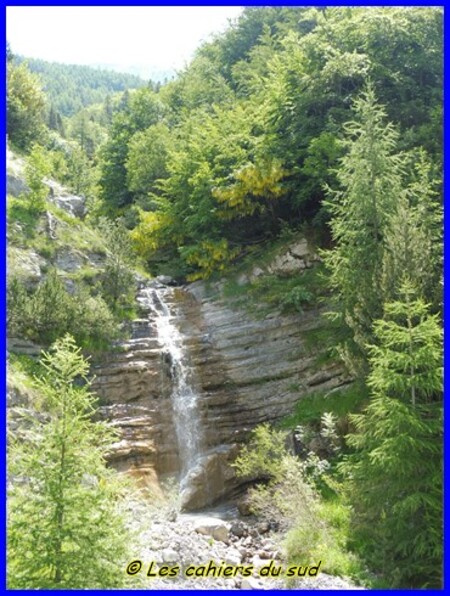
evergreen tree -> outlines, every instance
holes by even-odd
[[[33,588],[43,589],[121,587],[125,575],[122,566],[127,534],[122,518],[117,511],[120,488],[112,472],[105,467],[104,456],[105,450],[114,438],[106,423],[92,423],[94,399],[87,380],[88,364],[69,335],[55,342],[52,352],[44,353],[42,363],[46,373],[36,384],[48,415],[30,418],[29,425],[23,436],[13,436],[10,441],[9,466],[11,485],[8,503],[9,526],[8,539],[8,585],[14,589]]]
[[[424,152],[420,151],[417,157],[415,152],[411,157],[415,160],[413,178],[398,196],[395,211],[388,217],[385,234],[383,256],[381,289],[386,303],[395,300],[399,297],[399,280],[406,276],[413,282],[420,295],[430,302],[435,312],[440,309],[442,298],[442,287],[440,283],[442,275],[442,211],[438,201],[439,193],[435,190],[437,185],[432,176],[431,164]]]
[[[365,354],[365,346],[371,338],[372,321],[382,316],[383,300],[381,281],[383,254],[383,246],[387,217],[393,212],[402,188],[402,160],[395,152],[397,135],[392,125],[384,122],[384,110],[376,102],[373,86],[368,85],[367,89],[355,102],[355,119],[345,126],[346,136],[344,143],[348,151],[341,161],[337,176],[341,189],[332,191],[330,188],[327,206],[332,216],[331,227],[335,248],[325,254],[325,262],[330,271],[330,283],[337,296],[335,314],[339,315],[352,333],[352,340],[345,348],[347,360],[353,366],[362,364],[361,354]]]
[[[370,347],[370,362],[372,369],[367,383],[372,390],[373,399],[364,412],[351,418],[356,430],[346,438],[355,451],[341,467],[348,477],[347,490],[354,507],[357,536],[372,568],[379,569],[394,587],[440,586],[442,559],[442,410],[440,401],[442,389],[442,335],[437,316],[428,314],[428,307],[421,299],[415,298],[412,286],[406,282],[402,287],[402,300],[387,304],[385,308],[385,318],[376,322],[374,328],[378,345]]]

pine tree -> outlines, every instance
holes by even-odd
[[[394,587],[439,586],[441,581],[442,551],[442,409],[440,400],[442,389],[442,333],[437,316],[428,314],[428,307],[421,299],[415,298],[412,286],[406,282],[402,287],[402,299],[385,306],[385,319],[377,321],[374,327],[377,344],[370,348],[370,362],[372,369],[367,383],[372,390],[373,399],[364,412],[351,418],[356,430],[347,437],[348,444],[356,450],[341,466],[348,477],[348,493],[355,509],[356,531],[372,568],[381,570]]]
[[[46,375],[36,382],[46,413],[30,418],[28,429],[20,436],[11,436],[9,456],[9,470],[11,485],[8,503],[8,583],[10,588],[84,588],[121,587],[125,574],[122,566],[127,534],[123,521],[117,510],[120,488],[114,474],[105,467],[104,456],[106,446],[112,442],[112,435],[105,423],[92,423],[93,401],[86,378],[88,364],[69,335],[54,343],[52,352],[45,353],[42,362]]]
[[[432,176],[431,165],[425,153],[421,150],[418,155],[411,155],[415,162],[411,182],[399,194],[394,212],[388,217],[386,225],[383,255],[381,286],[385,302],[390,302],[399,298],[399,281],[406,276],[413,282],[415,287],[424,298],[430,302],[435,313],[440,309],[442,298],[442,288],[440,284],[442,273],[442,211],[438,200],[439,194],[436,190],[437,183]]]
[[[348,151],[337,172],[340,190],[329,190],[329,199],[326,204],[332,216],[331,227],[335,248],[325,254],[325,262],[331,273],[330,279],[337,298],[335,313],[341,317],[352,333],[351,351],[365,355],[365,346],[372,336],[372,321],[382,316],[383,299],[381,284],[384,234],[388,215],[393,212],[402,187],[402,160],[395,152],[398,135],[391,124],[384,122],[385,112],[376,102],[373,87],[369,84],[366,91],[355,102],[354,110],[356,118],[345,125],[346,137],[343,142]],[[352,365],[359,364],[357,356],[353,356]]]

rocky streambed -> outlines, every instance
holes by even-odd
[[[306,590],[328,589],[345,590],[362,589],[347,579],[331,576],[318,569],[316,576],[286,578],[286,572],[289,567],[284,559],[280,535],[273,531],[269,523],[238,519],[236,511],[212,510],[206,513],[180,514],[172,510],[149,513],[148,506],[141,502],[130,505],[133,520],[130,524],[133,530],[139,537],[139,546],[134,557],[128,564],[138,586],[157,590],[210,589],[249,590],[295,589]],[[164,573],[173,573],[172,577],[158,577],[158,569]],[[281,572],[276,576],[271,578],[269,569]]]

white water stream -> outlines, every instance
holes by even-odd
[[[176,437],[178,443],[181,472],[180,484],[182,488],[188,481],[189,472],[194,468],[200,458],[202,445],[201,424],[198,403],[198,394],[194,388],[193,371],[188,361],[186,348],[182,336],[175,322],[175,316],[171,313],[169,300],[172,290],[164,288],[165,289],[146,288],[143,292],[145,301],[152,311],[156,327],[158,341],[169,362],[172,381],[172,399]]]

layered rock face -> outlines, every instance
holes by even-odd
[[[163,292],[175,325],[182,335],[187,358],[193,371],[191,382],[197,395],[197,419],[192,421],[198,432],[200,445],[199,454],[182,481],[182,501],[185,509],[197,509],[238,493],[239,483],[230,464],[253,428],[262,422],[274,422],[291,413],[296,402],[303,396],[315,391],[332,390],[350,381],[341,367],[335,363],[318,366],[317,349],[307,341],[308,333],[323,324],[319,309],[311,309],[298,316],[271,315],[257,320],[248,311],[232,309],[230,302],[209,294],[204,283],[199,282],[180,288],[165,287],[154,281],[154,292]],[[141,318],[133,323],[133,338],[121,345],[118,352],[110,355],[96,370],[95,388],[102,401],[101,411],[120,429],[121,438],[112,448],[109,456],[114,466],[138,476],[143,482],[153,484],[168,475],[180,473],[184,445],[175,424],[177,414],[172,397],[174,384],[171,357],[158,338],[155,310],[142,300]]]

